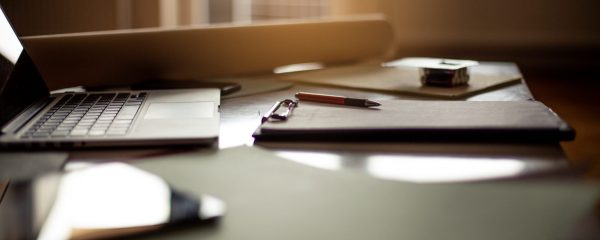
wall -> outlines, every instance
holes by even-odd
[[[582,57],[598,64],[598,55],[600,47],[600,2],[596,0],[579,0],[567,1],[545,0],[514,0],[492,1],[468,0],[374,0],[370,1],[354,0],[332,0],[332,14],[337,16],[342,15],[377,12],[386,14],[394,26],[398,45],[398,55],[439,55],[470,56],[493,59],[520,59],[531,62],[546,63],[554,61],[565,61],[576,65]]]
[[[567,66],[576,67],[581,65],[600,66],[600,16],[597,12],[600,8],[600,1],[594,0],[485,0],[329,0],[329,8],[332,15],[336,16],[369,13],[385,13],[394,26],[397,43],[397,56],[432,56],[514,61],[524,64],[542,66]],[[180,14],[175,24],[183,24],[228,21],[232,19],[232,0],[85,0],[0,0],[3,6],[13,17],[18,15],[18,19],[12,19],[20,35],[32,35],[53,33],[103,30],[127,27],[154,27],[163,25],[164,12],[160,7],[166,3],[172,3]],[[196,20],[188,14],[192,4],[200,10]],[[212,7],[204,12],[198,7],[201,3]],[[214,14],[206,16],[209,11]]]
[[[183,0],[177,1],[165,0],[45,0],[0,0],[4,11],[6,12],[19,36],[23,36],[92,31],[109,30],[126,28],[161,27],[161,3],[175,3],[176,11],[188,13],[190,11],[182,11],[183,8],[189,9],[191,0]],[[180,23],[189,24],[191,20],[189,15],[182,15],[175,19],[175,24]]]
[[[1,2],[3,9],[19,36],[70,32],[89,31],[113,29],[117,27],[116,5],[115,0],[62,0],[58,1],[46,0],[2,0]]]

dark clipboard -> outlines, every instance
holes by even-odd
[[[326,141],[341,142],[416,141],[451,142],[455,141],[466,142],[553,142],[573,140],[576,131],[541,102],[533,101],[416,101],[408,100],[388,100],[380,101],[382,105],[377,108],[363,108],[305,102],[298,103],[286,120],[269,119],[256,129],[253,135],[256,141]]]

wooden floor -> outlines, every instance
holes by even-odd
[[[571,162],[575,165],[589,167],[587,176],[600,181],[600,75],[593,72],[585,72],[578,74],[571,73],[541,74],[537,71],[529,71],[526,69],[522,69],[527,83],[535,98],[550,107],[556,112],[576,130],[576,137],[574,141],[566,142],[562,143],[563,148]]]

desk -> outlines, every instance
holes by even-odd
[[[299,146],[269,146],[278,155],[294,161],[325,169],[337,171],[355,171],[380,178],[416,182],[480,181],[501,178],[513,178],[562,167],[568,163],[559,143],[533,144],[490,143],[390,143],[382,144],[369,143],[365,144],[340,144],[314,145],[306,144]],[[253,144],[252,133],[260,123],[260,116],[277,100],[293,96],[296,91],[310,91],[341,95],[346,95],[377,100],[400,98],[405,99],[427,99],[371,92],[298,84],[289,89],[250,96],[223,100],[221,104],[221,133],[219,141],[219,148],[227,148],[236,146]],[[67,167],[78,167],[76,164],[110,160],[121,160],[128,161],[147,156],[172,153],[167,150],[137,150],[133,151],[77,151],[71,153]],[[524,82],[463,99],[469,101],[519,101],[533,98]],[[441,166],[445,166],[442,170],[430,166]],[[469,166],[471,170],[463,171],[465,166]]]
[[[296,145],[284,144],[268,144],[269,148],[275,151],[282,157],[325,169],[361,171],[374,176],[420,182],[479,180],[491,177],[510,177],[563,166],[568,162],[558,143],[525,145],[521,144],[477,143],[398,143],[388,144],[364,143],[362,144],[300,144]],[[222,102],[222,126],[219,146],[223,148],[246,144],[252,144],[253,140],[250,136],[259,124],[260,114],[269,109],[274,100],[290,98],[298,91],[307,91],[327,93],[379,100],[399,98],[406,99],[430,99],[353,90],[296,84],[292,89],[242,98],[227,99]],[[436,178],[435,174],[419,176],[405,177],[400,173],[396,174],[393,169],[403,172],[410,166],[426,171],[421,163],[428,161],[443,164],[452,160],[473,165],[472,171],[452,176]],[[531,95],[525,84],[516,84],[504,88],[463,99],[469,101],[517,101],[530,99]],[[403,160],[403,164],[387,164],[395,158]],[[445,165],[448,171],[452,171],[452,164]],[[480,174],[490,168],[487,174]],[[385,172],[377,171],[385,167]]]
[[[416,182],[439,182],[472,181],[517,177],[567,166],[567,158],[558,143],[527,144],[517,143],[385,143],[329,144],[269,144],[268,148],[274,151],[280,156],[294,161],[329,170],[356,171],[382,178]],[[251,135],[259,125],[262,114],[269,109],[276,100],[293,97],[296,92],[301,91],[319,92],[340,95],[347,95],[375,100],[396,99],[417,99],[426,100],[431,98],[408,96],[301,84],[296,84],[290,89],[243,97],[221,100],[221,129],[218,147],[222,149],[243,145],[254,145],[254,140]],[[164,150],[114,151],[79,151],[71,154],[67,168],[93,160],[128,160],[165,153]],[[462,99],[469,101],[520,101],[532,98],[525,83],[521,83]],[[444,172],[433,172],[432,165],[438,166]]]

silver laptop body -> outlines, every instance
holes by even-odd
[[[26,147],[45,148],[98,147],[126,146],[203,145],[211,144],[218,138],[219,128],[219,105],[220,91],[216,89],[192,89],[190,90],[169,90],[106,92],[68,93],[53,95],[45,102],[34,103],[9,122],[2,130],[3,134],[0,138],[0,143],[3,147],[14,148]],[[68,101],[77,98],[84,98],[79,104],[74,106]]]
[[[144,146],[190,145],[210,145],[219,137],[219,117],[220,89],[150,90],[111,92],[69,92],[51,95],[45,83],[25,50],[23,50],[15,63],[0,53],[0,125],[2,131],[0,137],[0,148],[5,149],[34,148],[69,148],[92,147]],[[3,37],[9,34],[16,35],[9,26],[10,33],[1,33]],[[3,14],[1,21],[8,22]]]

